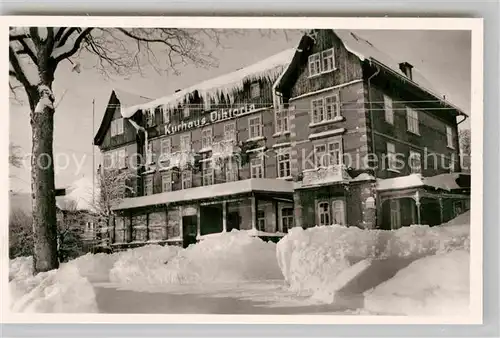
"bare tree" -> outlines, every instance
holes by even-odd
[[[69,59],[88,52],[96,58],[96,68],[106,74],[128,74],[132,72],[142,72],[143,64],[150,64],[158,71],[175,70],[179,64],[193,63],[198,65],[209,66],[214,64],[214,59],[204,46],[204,41],[219,42],[220,31],[214,30],[191,30],[172,28],[116,28],[38,27],[11,27],[9,31],[9,83],[13,95],[17,95],[17,89],[23,88],[28,99],[30,110],[30,121],[32,132],[31,180],[33,201],[34,260],[34,273],[58,268],[56,212],[53,157],[53,137],[55,105],[55,99],[52,89],[56,70],[62,61],[68,60],[73,64],[74,70],[79,71],[80,64]]]

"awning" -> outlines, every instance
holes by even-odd
[[[143,207],[187,201],[207,200],[215,198],[227,196],[232,198],[236,195],[246,194],[254,192],[265,193],[288,194],[292,195],[294,188],[293,183],[285,180],[273,179],[250,179],[224,183],[198,187],[182,190],[167,192],[145,196],[124,199],[116,206],[111,210],[120,210]]]

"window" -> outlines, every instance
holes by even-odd
[[[314,100],[311,101],[312,117],[312,123],[318,123],[325,122],[335,120],[335,118],[340,117],[340,109],[339,94],[334,95],[323,98]]]
[[[328,121],[332,120],[336,117],[340,116],[339,105],[339,99],[338,94],[335,95],[327,97],[324,99],[325,105],[325,120]]]
[[[190,114],[190,109],[187,105],[187,107],[184,107],[183,110],[183,118],[189,118]]]
[[[171,152],[171,139],[169,138],[163,138],[160,143],[160,146],[161,150],[160,150],[162,158],[163,157],[167,157]]]
[[[398,163],[397,160],[396,156],[395,145],[392,143],[387,143],[386,147],[387,151],[388,169],[393,170],[397,170]]]
[[[120,149],[118,152],[118,168],[122,169],[127,167],[127,158],[126,149]]]
[[[224,126],[224,140],[231,140],[236,141],[236,126],[235,122],[229,122],[231,123],[226,123]]]
[[[202,149],[206,149],[211,147],[212,145],[212,139],[213,141],[212,135],[213,131],[211,127],[210,127],[202,130]]]
[[[262,135],[261,115],[257,116],[248,118],[249,124],[249,137],[250,139],[259,137],[263,136]]]
[[[318,215],[319,225],[322,226],[326,226],[331,224],[330,221],[330,207],[328,202],[320,202],[318,205]]]
[[[163,192],[167,192],[172,190],[172,173],[170,172],[166,172],[162,174],[162,190]]]
[[[326,72],[334,70],[335,68],[334,52],[333,48],[324,51],[321,53],[322,65],[322,72]]]
[[[289,131],[289,114],[288,110],[281,108],[277,110],[276,111],[275,115],[276,119],[276,133],[284,133]]]
[[[413,151],[410,150],[409,157],[409,162],[411,173],[421,173],[422,170],[421,165],[421,155],[419,152]]]
[[[332,202],[333,223],[336,224],[341,225],[345,225],[345,210],[344,201],[340,200],[336,200]]]
[[[203,185],[210,185],[214,184],[214,173],[212,163],[209,159],[208,161],[206,161],[202,162],[202,171]]]
[[[152,195],[153,193],[153,177],[151,176],[149,176],[144,178],[144,194],[147,195]]]
[[[147,147],[147,152],[146,156],[147,164],[149,164],[154,163],[153,154],[153,142],[151,141],[149,141]]]
[[[446,126],[446,130],[447,146],[450,148],[454,149],[453,138],[453,132],[451,127],[450,126]]]
[[[464,211],[463,202],[461,201],[454,201],[453,204],[453,211],[454,217],[455,217],[463,213]]]
[[[315,167],[317,168],[327,166],[327,161],[325,161],[326,149],[326,145],[322,144],[320,145],[315,145],[314,149]]]
[[[294,209],[290,207],[286,207],[281,209],[281,224],[282,232],[287,233],[289,229],[291,229],[294,225]]]
[[[343,155],[342,152],[341,141],[339,140],[340,141],[336,141],[328,143],[329,166],[330,165],[337,165],[343,163],[342,159]]]
[[[310,77],[313,76],[320,74],[321,70],[321,57],[319,53],[317,53],[309,56],[308,60],[309,70],[309,75]]]
[[[383,96],[384,100],[384,106],[385,116],[385,120],[387,123],[394,124],[394,113],[392,104],[393,104],[392,100],[389,96],[385,95]]]
[[[112,167],[112,158],[111,153],[107,153],[103,155],[103,163],[104,169],[107,169]]]
[[[182,173],[182,189],[188,189],[192,187],[192,171],[190,170],[183,170]]]
[[[309,56],[308,60],[309,76],[311,77],[322,73],[329,72],[335,69],[335,63],[334,50],[335,49],[331,48],[318,53],[313,54]]]
[[[407,119],[408,131],[409,131],[415,134],[419,134],[419,128],[418,111],[415,110],[411,108],[407,107]]]
[[[146,125],[147,127],[151,127],[155,125],[155,112],[154,108],[153,108],[146,110]]]
[[[118,167],[118,153],[115,151],[114,150],[111,154],[111,167],[115,169]]]
[[[230,159],[225,165],[224,169],[226,182],[237,181],[238,179],[238,163],[235,159]]]
[[[261,231],[265,231],[266,225],[265,211],[261,209],[257,211],[257,230]]]
[[[290,154],[290,149],[280,149],[277,155],[278,169],[278,177],[283,178],[290,177],[291,175]]]
[[[259,155],[250,160],[250,166],[251,178],[263,178],[264,176],[263,156]]]
[[[313,117],[313,123],[317,123],[323,121],[324,119],[324,114],[323,99],[319,99],[317,100],[313,100],[311,101]]]
[[[170,122],[170,111],[165,107],[164,107],[160,110],[162,110],[163,122],[165,124],[169,124]]]
[[[123,134],[124,130],[124,119],[122,118],[114,120],[111,123],[111,136],[114,136]]]
[[[188,132],[188,134],[182,134],[180,137],[180,150],[184,152],[190,151],[191,149],[191,136]]]
[[[260,84],[259,82],[255,82],[250,85],[250,96],[252,99],[256,98],[260,96]]]
[[[397,229],[401,227],[400,202],[399,204],[400,201],[396,199],[392,199],[391,201],[390,199],[390,221],[391,229]]]

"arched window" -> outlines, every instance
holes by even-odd
[[[344,201],[342,200],[334,200],[332,204],[333,222],[334,224],[345,225],[345,208]]]
[[[318,205],[318,213],[319,225],[322,226],[330,225],[331,224],[330,219],[330,207],[328,202],[320,202]]]

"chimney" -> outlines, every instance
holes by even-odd
[[[409,63],[407,62],[401,62],[403,63],[399,63],[399,67],[402,72],[404,73],[404,75],[410,79],[412,79],[412,70],[413,66]]]

